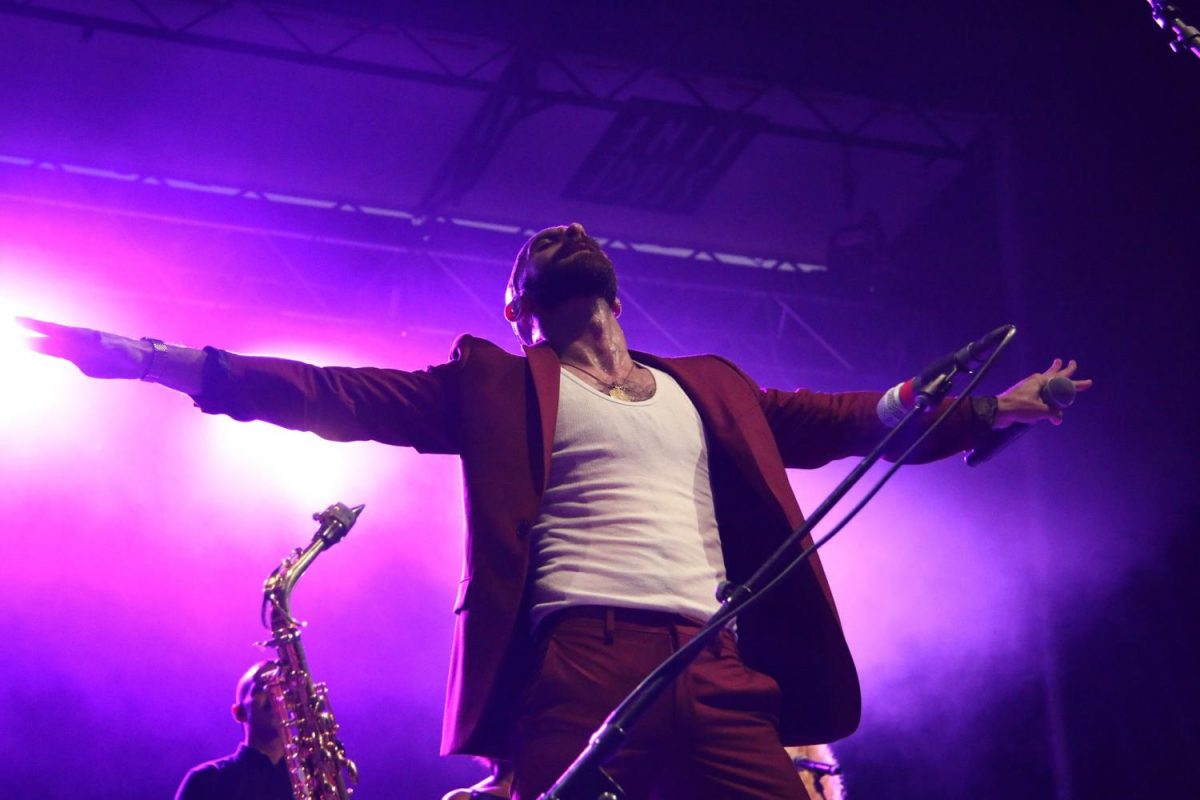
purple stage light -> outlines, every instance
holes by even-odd
[[[971,686],[972,703],[984,705],[1011,685],[997,675],[1030,662],[1035,588],[1030,578],[1029,556],[996,521],[1011,516],[1015,490],[978,475],[965,476],[960,464],[947,462],[904,469],[841,534],[822,549],[822,560],[835,594],[846,635],[859,668],[866,706],[874,716],[903,726],[958,692],[947,692],[947,686]],[[848,460],[813,472],[792,473],[792,483],[803,506],[811,508],[850,468]],[[853,504],[853,496],[830,517],[834,521]],[[992,676],[992,683],[976,686],[980,676]],[[878,467],[867,478],[882,474]],[[832,525],[818,526],[818,534]]]
[[[376,478],[383,470],[378,462],[381,456],[379,447],[353,447],[324,440],[310,433],[282,429],[260,422],[240,423],[222,415],[203,419],[195,432],[201,437],[197,451],[205,467],[204,482],[223,497],[243,496],[248,492],[271,495],[282,501],[302,507],[314,503],[354,498],[372,492]],[[318,364],[348,363],[361,359],[342,352],[335,352],[306,343],[268,341],[249,343],[246,354],[263,353]],[[214,341],[221,334],[213,331]]]
[[[27,447],[35,449],[45,439],[72,435],[86,411],[73,401],[73,387],[77,387],[80,376],[75,368],[63,362],[46,358],[34,352],[29,346],[35,335],[15,322],[16,315],[52,317],[73,312],[70,304],[51,300],[47,291],[37,292],[26,289],[0,272],[0,375],[4,376],[9,389],[0,393],[0,433],[4,434],[6,454],[11,458]]]
[[[203,431],[197,430],[203,439],[198,452],[205,462],[208,483],[221,496],[252,500],[247,495],[267,493],[299,503],[323,497],[335,498],[348,497],[364,492],[374,470],[363,464],[363,454],[336,443],[324,441],[311,434],[281,429],[261,422],[240,423],[228,418],[205,420]]]
[[[22,388],[1,395],[0,511],[28,522],[21,545],[0,563],[0,601],[19,612],[0,624],[11,655],[0,668],[1,715],[19,719],[21,707],[47,695],[71,698],[70,709],[86,709],[53,737],[88,743],[81,755],[89,765],[112,761],[100,747],[126,752],[145,746],[143,729],[172,727],[141,781],[168,796],[187,766],[230,750],[236,732],[227,715],[229,685],[260,652],[251,645],[265,635],[257,619],[261,582],[284,554],[311,536],[310,514],[337,500],[368,506],[350,538],[318,566],[296,599],[315,675],[332,686],[349,749],[364,767],[364,787],[394,782],[397,762],[427,757],[430,771],[454,769],[434,760],[456,588],[461,575],[463,512],[459,461],[374,443],[332,443],[309,434],[200,414],[187,397],[136,381],[88,381],[69,365],[25,352],[20,330],[3,326],[0,372]],[[904,470],[855,523],[821,553],[864,684],[868,730],[909,730],[948,713],[998,702],[1021,670],[1035,670],[1031,568],[1019,544],[1027,499],[995,470],[967,471],[956,461]],[[131,224],[133,237],[102,220],[83,225],[32,214],[0,221],[0,237],[30,242],[15,258],[0,258],[0,310],[231,351],[298,358],[310,362],[418,369],[443,360],[464,317],[450,307],[435,336],[411,337],[384,300],[367,297],[361,318],[303,315],[255,281],[261,241],[234,237],[215,245],[209,231],[165,231],[153,224]],[[846,462],[791,475],[802,507],[810,510],[851,466]],[[5,749],[13,762],[31,763],[46,746],[37,738]],[[1084,564],[1072,563],[1056,569],[1058,585],[1078,589]],[[863,326],[854,333],[866,342],[885,340],[889,332]],[[99,719],[115,719],[104,744],[92,744]],[[211,263],[245,265],[244,272],[210,270]],[[495,296],[491,283],[473,287],[482,297]],[[481,309],[475,332],[494,322]]]

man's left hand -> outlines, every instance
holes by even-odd
[[[997,397],[997,411],[993,428],[998,429],[1006,428],[1015,423],[1029,424],[1048,419],[1054,425],[1062,424],[1063,410],[1043,401],[1040,394],[1045,385],[1055,377],[1071,378],[1078,393],[1090,389],[1093,383],[1092,379],[1076,380],[1072,378],[1078,367],[1076,361],[1070,359],[1064,367],[1062,360],[1056,358],[1046,371],[1034,373]]]

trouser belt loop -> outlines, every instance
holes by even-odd
[[[604,642],[609,645],[613,644],[614,639],[615,617],[615,610],[611,607],[606,607],[604,617]]]

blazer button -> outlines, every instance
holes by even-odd
[[[523,538],[528,536],[531,530],[532,526],[530,522],[526,520],[523,520],[518,522],[516,527],[517,535]]]

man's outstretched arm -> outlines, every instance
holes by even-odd
[[[294,430],[309,431],[332,441],[372,440],[394,445],[411,446],[422,452],[458,453],[460,429],[456,385],[468,345],[460,343],[451,362],[416,372],[365,367],[321,367],[285,359],[239,355],[209,348],[201,350],[31,319],[19,319],[22,325],[42,335],[29,341],[33,350],[69,361],[90,377],[140,379],[157,383],[190,395],[202,411],[227,415],[241,421],[260,420]]]
[[[763,390],[760,401],[788,467],[817,467],[835,459],[864,454],[888,431],[875,410],[880,393],[869,392],[820,393],[802,390],[791,392]],[[1093,385],[1090,379],[1076,380],[1077,363],[1055,359],[1045,371],[1034,373],[994,398],[993,412],[981,417],[969,402],[960,405],[942,431],[922,447],[912,462],[919,463],[941,458],[978,446],[996,431],[1017,423],[1028,424],[1043,421],[1061,424],[1063,413],[1061,409],[1047,404],[1041,397],[1042,388],[1053,378],[1071,379],[1077,392],[1087,391]],[[919,432],[914,430],[907,440],[896,442],[888,458],[896,457]],[[923,416],[922,424],[928,425],[938,415],[931,413]]]

